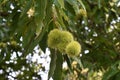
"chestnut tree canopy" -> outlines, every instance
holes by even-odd
[[[120,80],[120,0],[0,0],[0,80],[42,80],[42,76],[41,71],[46,73],[48,79],[52,78],[54,80],[114,80]],[[48,36],[51,30],[58,29],[62,31],[67,31],[73,35],[75,41],[79,42],[81,50],[77,49],[80,55],[71,57],[64,52],[48,46]],[[46,68],[43,65],[44,63],[33,62],[29,56],[30,55],[32,56],[37,53],[40,57],[46,59],[42,55],[47,53],[45,49],[49,49],[50,53],[49,57],[51,58],[50,61],[49,68],[46,72]],[[61,47],[59,48],[65,49],[65,47]],[[68,49],[72,50],[72,46]],[[75,49],[76,46],[74,45],[73,49]],[[70,51],[66,50],[68,53]],[[57,38],[57,34],[55,34]],[[65,66],[63,65],[68,64]],[[74,51],[71,52],[74,53]]]

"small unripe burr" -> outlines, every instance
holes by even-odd
[[[48,47],[53,48],[53,49],[57,47],[57,46],[61,41],[62,36],[61,35],[61,31],[57,29],[55,29],[51,31],[50,32],[48,36],[48,42],[47,40]]]
[[[77,56],[80,54],[81,50],[81,46],[77,41],[73,41],[71,42],[67,45],[65,50],[66,52],[70,57]]]

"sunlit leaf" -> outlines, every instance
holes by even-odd
[[[64,0],[58,0],[58,2],[61,6],[61,8],[64,8]]]
[[[35,13],[36,11],[35,16],[35,21],[37,26],[36,30],[36,34],[39,35],[41,31],[41,28],[44,26],[42,20],[43,22],[44,17],[45,19],[46,12],[47,0],[42,1],[44,0],[36,0],[35,7]]]

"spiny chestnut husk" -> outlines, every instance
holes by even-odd
[[[74,40],[73,37],[73,36],[70,32],[66,31],[62,31],[57,29],[55,29],[51,31],[50,32],[48,36],[48,47],[55,49],[55,48],[59,50],[59,51],[63,53],[64,51],[65,53],[65,49],[68,44],[72,41]]]
[[[66,46],[72,41],[74,40],[73,36],[70,32],[66,31],[62,31],[62,35],[61,33],[62,36],[60,44],[59,43],[57,47],[59,51],[64,53],[65,51]]]
[[[57,47],[57,45],[61,42],[62,34],[61,36],[61,31],[57,29],[55,29],[51,31],[50,32],[48,36],[48,42],[47,40],[48,47],[53,48],[53,49]]]
[[[66,51],[66,55],[67,53],[70,57],[77,56],[80,54],[81,50],[81,46],[77,41],[73,41],[71,42],[67,45],[65,51]]]
[[[0,42],[0,48],[4,48],[8,45],[6,43],[2,42]]]

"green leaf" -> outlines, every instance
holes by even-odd
[[[61,6],[61,8],[64,8],[64,0],[57,0],[58,2]]]
[[[108,80],[112,77],[116,75],[119,71],[115,69],[112,69],[110,70],[104,75],[102,80]]]
[[[28,10],[31,8],[33,1],[34,0],[29,0],[23,10],[21,14],[21,18],[22,17],[27,14]]]
[[[32,0],[27,1],[27,4],[23,4],[26,5],[24,9],[23,7],[23,10],[20,15],[20,11],[19,13],[16,8],[16,10],[14,10],[13,22],[12,27],[12,31],[16,31],[14,33],[16,33],[20,34],[24,32],[26,25],[27,24],[29,23],[30,19],[29,17],[28,19],[27,11],[31,8]],[[17,7],[18,9],[20,8],[18,7]],[[12,33],[12,34],[13,34],[13,33]]]
[[[46,13],[46,10],[47,0],[36,0],[35,7],[35,19],[37,26],[40,26],[41,23],[45,17]]]
[[[120,70],[118,74],[116,74],[116,77],[115,75],[114,80],[119,80],[120,78]]]
[[[28,19],[27,15],[24,16],[20,18],[19,19],[17,25],[17,29],[15,30],[15,34],[16,33],[20,34],[24,32],[26,24],[29,23],[29,17]],[[21,21],[21,19],[22,19],[22,20]]]
[[[77,5],[77,1],[75,0],[66,0],[69,4],[73,6],[75,13],[77,14],[79,10],[79,6]]]
[[[39,35],[41,31],[41,28],[44,26],[42,20],[43,22],[44,17],[45,19],[46,12],[47,0],[36,0],[35,7],[35,21],[37,26],[36,30],[36,34]]]
[[[26,52],[24,53],[28,53],[31,52],[36,45],[40,42],[48,29],[49,25],[51,22],[51,15],[49,15],[53,12],[51,11],[52,9],[52,0],[51,0],[47,3],[46,14],[47,16],[45,18],[44,25],[43,29],[42,29],[40,34],[35,37],[35,38],[30,44]]]
[[[35,19],[37,23],[37,24],[42,21],[45,17],[46,6],[47,4],[47,0],[42,1],[44,0],[36,0],[35,7]]]
[[[39,43],[40,47],[41,48],[43,52],[45,52],[47,45],[47,37],[48,33],[45,33],[42,39]]]
[[[71,61],[67,55],[66,53],[64,56],[64,60],[65,59],[70,70],[71,71],[72,71],[71,62]]]
[[[48,75],[48,79],[49,79],[53,76],[56,66],[56,62],[57,56],[55,50],[50,49],[51,53],[51,57],[50,68]]]
[[[98,7],[100,10],[101,6],[101,0],[98,0]]]
[[[119,68],[118,70],[118,65],[120,62],[120,61],[118,61],[112,65],[109,69],[103,76],[102,80],[109,80],[113,77],[119,72],[120,72]]]
[[[32,22],[27,25],[26,26],[25,31],[23,35],[23,47],[27,49],[29,44],[31,43],[35,35],[35,26],[36,28],[34,20],[32,21],[30,21]]]
[[[75,16],[75,12],[71,4],[66,1],[65,2],[65,7],[69,14],[70,15],[71,13],[74,17]],[[70,16],[69,15],[69,17],[70,17]]]
[[[0,55],[0,64],[2,62],[4,57],[4,53],[1,52]]]
[[[86,11],[85,5],[83,4],[82,0],[78,0],[84,10]]]
[[[69,19],[65,12],[61,9],[59,10],[61,15],[62,15],[67,22]]]
[[[64,13],[63,12],[60,8],[60,10],[57,10],[58,8],[56,10],[58,16],[56,17],[58,17],[56,22],[57,22],[61,25],[56,27],[63,27],[61,28],[66,29],[66,27],[63,20],[63,17],[66,18]],[[60,12],[62,11],[62,13]]]
[[[0,0],[0,5],[1,7],[1,3],[5,0]]]
[[[14,35],[15,31],[18,29],[18,25],[20,16],[20,13],[15,11],[14,10],[13,18],[12,16],[13,21],[10,27],[12,28],[10,28],[11,32],[11,35]],[[22,19],[23,19],[23,18],[22,17]],[[23,25],[23,24],[22,23],[22,25]]]
[[[56,66],[53,77],[53,80],[62,80],[62,68],[63,58],[61,53],[59,52],[57,52],[57,55]]]

